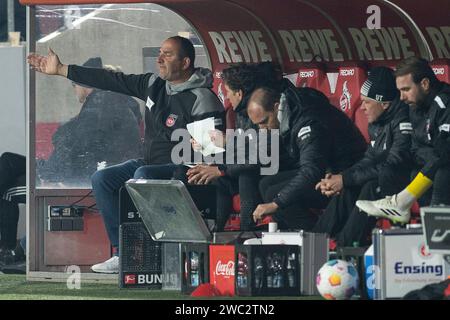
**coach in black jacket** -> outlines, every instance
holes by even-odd
[[[274,175],[264,177],[261,181],[259,187],[265,203],[259,205],[253,213],[255,222],[267,215],[271,215],[281,229],[299,229],[310,230],[316,222],[316,216],[310,213],[309,208],[322,208],[327,204],[327,199],[313,188],[327,172],[338,173],[348,168],[356,162],[361,159],[366,149],[366,144],[360,132],[347,116],[331,105],[326,97],[319,91],[309,88],[296,88],[289,84],[281,94],[270,88],[259,88],[251,96],[248,108],[249,118],[262,129],[279,129],[280,135],[280,172]]]
[[[407,184],[412,164],[410,153],[412,128],[409,118],[408,106],[400,101],[392,69],[382,67],[378,67],[371,70],[370,76],[361,89],[362,108],[366,115],[369,123],[370,146],[362,159],[350,168],[337,175],[326,176],[317,186],[326,196],[334,196],[312,231],[328,233],[332,238],[336,238],[339,246],[351,246],[356,242],[363,246],[369,243],[368,236],[375,224],[376,220],[359,211],[355,204],[355,200],[373,200],[385,195],[397,192]]]
[[[211,182],[217,186],[217,208],[216,231],[222,231],[232,211],[232,196],[236,194],[240,195],[240,227],[241,231],[251,230],[254,226],[252,214],[256,207],[261,201],[258,186],[260,178],[260,168],[258,164],[249,164],[250,152],[249,142],[258,140],[257,131],[258,127],[252,123],[247,114],[247,107],[248,101],[254,89],[262,86],[279,87],[281,74],[276,65],[271,62],[265,62],[257,64],[243,63],[234,64],[223,70],[221,75],[226,96],[230,103],[236,116],[233,135],[229,133],[225,138],[221,132],[218,138],[214,137],[214,142],[223,148],[223,141],[228,145],[233,145],[234,160],[217,166],[200,165],[188,171],[189,183],[207,183]],[[238,148],[239,140],[244,141],[244,148]],[[238,163],[238,152],[243,159],[245,163]]]
[[[209,70],[201,68],[194,68],[195,50],[190,40],[176,36],[167,39],[162,44],[157,62],[159,69],[159,75],[149,73],[140,75],[126,75],[122,73],[62,64],[56,54],[51,49],[46,57],[34,54],[28,55],[28,61],[35,70],[48,74],[64,76],[78,83],[82,83],[90,86],[134,96],[146,102],[145,115],[145,126],[144,159],[136,159],[98,171],[92,176],[92,183],[97,205],[102,214],[111,244],[118,250],[119,240],[118,228],[119,224],[118,191],[128,179],[132,178],[139,168],[146,165],[165,164],[172,165],[171,152],[178,141],[171,141],[171,136],[173,131],[180,128],[186,128],[187,123],[210,117],[218,118],[218,122],[223,121],[224,109],[217,97],[211,90],[213,82],[212,74]],[[118,255],[115,249],[116,255],[103,263],[92,266],[93,272],[118,273]]]

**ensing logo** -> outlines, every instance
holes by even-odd
[[[423,261],[421,265],[404,265],[403,262],[396,262],[394,266],[394,270],[395,274],[433,274],[437,276],[441,276],[443,273],[443,266],[441,265],[428,265],[424,262]]]

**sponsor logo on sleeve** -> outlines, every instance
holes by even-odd
[[[439,126],[439,131],[443,131],[450,132],[450,124],[441,124],[443,125]]]
[[[411,123],[406,122],[404,123],[400,123],[399,126],[400,131],[405,134],[408,134],[412,132],[412,127]]]
[[[311,127],[309,126],[305,126],[307,127],[302,127],[298,133],[298,138],[301,138],[302,140],[306,138],[309,133],[311,132]]]
[[[155,103],[149,98],[151,97],[147,97],[146,105],[149,110],[149,112]]]
[[[445,109],[446,107],[446,106],[442,100],[441,97],[437,96],[436,96],[434,100],[435,100],[435,101],[441,109]]]

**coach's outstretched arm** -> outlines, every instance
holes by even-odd
[[[49,48],[47,56],[43,56],[35,53],[30,53],[27,58],[27,62],[31,65],[32,69],[45,74],[52,75],[59,75],[67,78],[68,70],[68,65],[62,64],[59,59],[58,55],[50,48]]]

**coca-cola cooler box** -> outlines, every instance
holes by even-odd
[[[200,285],[209,282],[209,244],[195,243],[181,243],[181,265],[182,269],[181,288],[182,293],[187,294],[191,293]]]
[[[329,240],[326,234],[300,231],[298,232],[263,232],[261,240],[263,245],[278,244],[291,245],[295,245],[299,246],[299,276],[300,294],[305,295],[318,295],[315,279],[319,270],[328,259],[329,247]]]
[[[368,288],[374,290],[374,299],[390,299],[401,298],[409,292],[413,290],[419,289],[429,284],[441,282],[448,276],[450,268],[448,263],[442,254],[431,253],[427,251],[425,243],[425,238],[421,227],[417,228],[405,229],[395,229],[385,230],[375,229],[373,233],[374,257],[374,266],[366,265],[366,269],[373,271],[367,274],[367,280]]]
[[[236,245],[235,250],[236,272],[235,282],[236,294],[242,296],[295,296],[300,295],[300,282],[299,271],[300,267],[299,258],[299,245]]]
[[[215,244],[209,246],[210,279],[210,283],[219,291],[222,296],[235,296],[235,245],[223,245]]]

